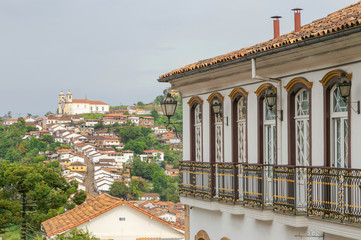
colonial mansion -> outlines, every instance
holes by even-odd
[[[294,31],[279,35],[279,16],[273,16],[274,36],[268,41],[219,56],[193,63],[160,76],[158,81],[168,83],[182,93],[183,113],[183,160],[180,164],[180,200],[186,207],[188,223],[185,238],[199,240],[257,240],[261,239],[276,240],[320,239],[331,240],[361,239],[361,118],[360,111],[361,89],[361,2],[357,2],[325,17],[301,26],[301,8],[293,9],[295,22]]]
[[[58,104],[58,111],[57,109],[58,114],[63,114],[74,115],[78,114],[97,113],[104,113],[109,112],[109,104],[107,104],[101,101],[94,101],[86,99],[73,99],[72,94],[69,89],[66,95],[61,91],[59,95]]]

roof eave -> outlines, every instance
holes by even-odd
[[[282,52],[300,47],[302,47],[321,42],[336,38],[347,36],[356,33],[361,32],[361,26],[359,25],[353,28],[342,31],[320,36],[313,37],[287,45],[252,54],[232,60],[225,62],[223,62],[201,68],[196,69],[176,74],[162,78],[158,78],[158,82],[170,82],[173,80],[204,72],[218,68],[224,67],[232,64],[236,64],[242,62],[249,61],[249,60]]]

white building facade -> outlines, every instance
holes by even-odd
[[[61,91],[59,95],[58,102],[58,108],[57,112],[60,114],[76,115],[77,114],[99,113],[104,113],[109,112],[109,104],[107,104],[101,101],[93,101],[86,99],[73,99],[72,93],[69,90],[66,95]]]
[[[189,239],[282,239],[361,239],[361,161],[360,134],[361,118],[359,107],[361,96],[361,1],[302,28],[296,24],[295,31],[254,46],[193,64],[161,76],[158,81],[168,82],[183,93],[183,161],[180,165],[180,200],[187,206],[190,223],[187,234]],[[349,97],[341,98],[339,85],[345,81],[352,84]],[[271,107],[272,97],[276,97],[275,105]],[[295,14],[295,18],[299,17],[299,9]],[[351,23],[350,16],[354,19]]]

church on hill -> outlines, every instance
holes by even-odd
[[[94,101],[86,99],[73,99],[72,94],[69,89],[66,95],[61,91],[59,95],[58,104],[58,108],[57,112],[60,114],[76,115],[77,114],[100,113],[104,113],[109,112],[109,104],[105,103],[101,101]]]

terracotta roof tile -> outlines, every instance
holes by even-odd
[[[56,235],[76,227],[106,212],[124,203],[130,207],[142,213],[151,217],[156,220],[173,228],[184,231],[184,228],[175,225],[167,222],[157,217],[152,215],[128,202],[120,200],[119,198],[113,197],[107,194],[102,194],[94,198],[88,200],[84,203],[76,207],[75,208],[41,223],[48,237]]]
[[[308,39],[322,36],[338,32],[346,31],[355,28],[361,28],[361,1],[360,1],[330,14],[324,18],[319,19],[314,21],[309,24],[302,26],[301,31],[297,33],[293,31],[271,40],[222,55],[208,59],[200,61],[172,71],[159,77],[159,81],[166,81],[167,78],[183,73],[195,70],[197,69],[209,67],[217,64],[231,61],[248,56],[261,52],[265,52],[285,45],[289,45],[304,41]]]

